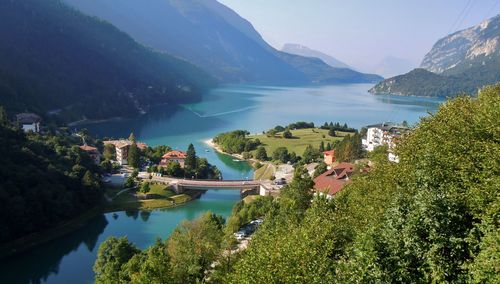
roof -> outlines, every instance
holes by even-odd
[[[123,148],[129,146],[133,144],[133,142],[129,140],[121,139],[123,140],[113,140],[103,141],[104,145],[113,145],[117,148]],[[136,144],[139,149],[143,150],[147,148],[148,147],[147,144],[146,144],[142,142],[137,142]]]
[[[185,159],[187,155],[185,152],[176,150],[173,150],[168,152],[161,157],[164,159]]]
[[[80,146],[79,148],[84,151],[94,153],[99,153],[98,149],[94,147],[86,145],[82,145],[84,146]]]
[[[354,165],[349,163],[341,163],[324,173],[314,179],[314,188],[318,191],[323,192],[329,195],[334,195],[337,193],[350,181],[349,178],[352,174],[354,170]]]
[[[404,132],[409,131],[409,128],[401,125],[395,124],[391,122],[386,122],[382,123],[365,126],[367,128],[378,128],[384,131],[397,132]]]
[[[16,115],[16,120],[21,123],[24,124],[31,124],[41,122],[41,117],[36,114],[32,113],[20,113]]]
[[[329,155],[334,156],[335,156],[335,150],[328,150],[330,151],[325,151],[322,153],[326,156],[331,156]]]

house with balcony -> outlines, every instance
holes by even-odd
[[[31,132],[39,133],[40,131],[40,125],[42,120],[41,117],[36,114],[32,113],[20,113],[16,115],[16,121],[23,130],[24,132],[28,132],[33,131]]]
[[[363,148],[370,152],[374,150],[377,147],[387,145],[389,150],[389,154],[388,159],[393,162],[399,162],[399,157],[392,152],[398,139],[402,136],[411,130],[407,127],[389,122],[385,122],[378,124],[370,125],[366,126],[367,130],[366,136],[362,138],[362,142]]]
[[[113,140],[103,141],[104,145],[112,145],[115,147],[116,159],[118,163],[119,164],[123,166],[128,164],[128,154],[129,148],[133,143],[133,142],[129,140],[122,139],[120,140]],[[136,144],[139,150],[144,150],[148,147],[147,144],[141,142],[137,142]]]

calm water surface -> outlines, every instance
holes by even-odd
[[[244,179],[252,177],[253,172],[250,166],[243,162],[234,161],[231,157],[215,153],[202,142],[221,132],[237,129],[245,129],[255,134],[279,124],[284,125],[297,121],[311,121],[321,125],[326,121],[346,123],[357,128],[373,123],[390,121],[415,123],[422,116],[437,109],[443,99],[393,96],[374,96],[366,92],[372,85],[366,84],[351,85],[311,87],[227,86],[212,90],[205,95],[203,101],[195,104],[179,106],[159,106],[150,113],[131,120],[109,122],[85,126],[92,133],[101,137],[128,137],[131,131],[141,140],[152,146],[165,144],[177,149],[185,150],[189,143],[193,143],[199,156],[205,157],[221,170],[225,179]],[[93,279],[92,267],[99,244],[109,236],[126,236],[140,248],[145,248],[150,245],[159,237],[165,239],[182,220],[195,218],[208,210],[228,217],[232,207],[239,199],[239,192],[227,190],[209,190],[200,199],[178,208],[148,212],[118,212],[116,218],[111,214],[103,214],[93,219],[84,227],[70,234],[14,257],[0,261],[1,283],[91,283]]]

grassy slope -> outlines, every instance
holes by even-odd
[[[298,155],[302,155],[304,151],[308,145],[312,145],[313,147],[318,148],[322,140],[326,145],[329,141],[332,145],[336,140],[341,140],[341,137],[332,137],[328,135],[328,130],[313,128],[308,129],[292,130],[293,139],[285,139],[281,137],[281,133],[272,138],[268,137],[264,134],[260,135],[251,136],[248,138],[258,138],[263,144],[267,151],[268,155],[272,155],[273,151],[277,148],[283,146],[287,148],[289,152],[294,152]],[[346,134],[341,132],[337,132],[337,135],[343,136]]]
[[[273,164],[269,163],[267,163],[265,164],[254,172],[254,179],[257,180],[267,180],[271,178],[275,173],[276,172],[276,168]]]

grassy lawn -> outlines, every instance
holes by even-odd
[[[265,163],[262,167],[254,171],[254,179],[257,180],[267,180],[271,178],[275,173],[276,171],[276,167],[270,163]]]
[[[159,183],[157,184],[152,183],[151,185],[150,183],[150,189],[149,194],[152,194],[166,198],[172,197],[175,193],[168,189],[167,185]]]
[[[138,199],[131,191],[125,192],[116,197],[110,205],[105,210],[109,212],[120,210],[135,210],[139,209],[143,210],[147,210],[159,208],[166,208],[175,206],[187,202],[191,200],[191,196],[186,194],[177,195],[164,184],[159,183],[157,184],[150,184],[150,192],[148,193],[149,199]],[[106,193],[111,194],[116,192],[110,190]]]
[[[289,152],[294,152],[298,155],[302,155],[308,144],[316,148],[318,148],[322,140],[325,145],[329,142],[332,144],[335,141],[341,140],[347,133],[337,132],[338,137],[332,137],[328,135],[328,130],[315,128],[308,128],[310,129],[305,129],[291,130],[293,138],[287,139],[282,138],[282,133],[278,133],[275,137],[268,137],[264,134],[257,135],[248,137],[251,138],[258,138],[263,144],[266,149],[268,156],[272,155],[273,151],[277,148],[282,146],[287,148]]]

